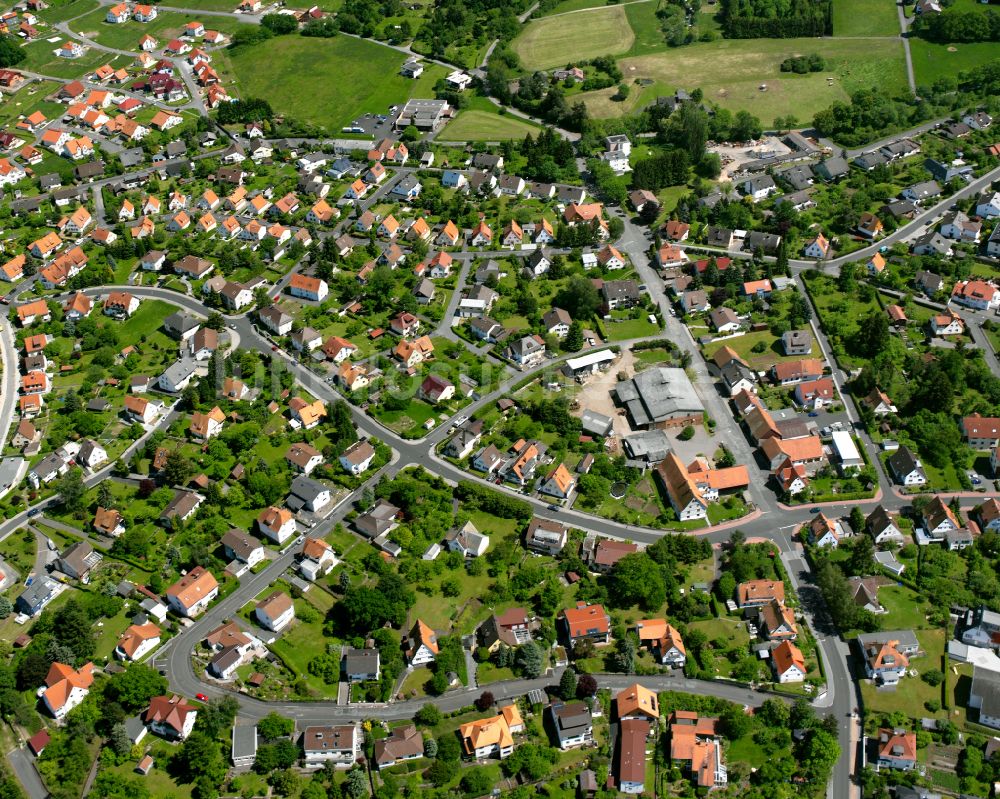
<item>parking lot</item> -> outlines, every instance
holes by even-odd
[[[391,136],[393,132],[393,123],[397,108],[394,106],[389,109],[387,114],[365,114],[352,121],[350,125],[343,128],[343,132],[369,136],[377,140]]]

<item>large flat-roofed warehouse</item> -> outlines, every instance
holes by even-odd
[[[665,367],[655,367],[640,372],[631,379],[618,383],[615,390],[618,402],[627,409],[632,426],[636,428],[667,428],[699,423],[703,420],[704,407],[686,373],[681,368]]]
[[[453,115],[453,110],[445,100],[433,99],[413,99],[406,102],[399,114],[395,123],[396,129],[403,129],[412,124],[420,130],[434,130],[439,127]]]

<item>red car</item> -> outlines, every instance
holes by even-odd
[[[209,701],[208,697],[204,694],[203,693],[199,693],[197,694],[196,695],[196,699],[203,702],[207,702]]]

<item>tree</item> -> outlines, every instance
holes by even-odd
[[[219,737],[225,731],[229,730],[232,726],[239,709],[239,702],[233,696],[225,696],[218,699],[211,699],[199,712],[197,718],[198,728],[213,738]]]
[[[273,13],[267,13],[261,19],[261,25],[267,28],[276,35],[290,34],[298,29],[298,22],[294,15],[289,15]]]
[[[576,352],[582,349],[584,341],[583,337],[582,326],[579,321],[574,320],[569,327],[567,334],[563,343],[563,348],[569,352]]]
[[[882,310],[872,310],[860,323],[854,338],[854,348],[858,354],[868,358],[873,358],[885,350],[889,343],[891,337],[887,315]]]
[[[219,742],[213,739],[203,732],[197,730],[192,732],[175,756],[175,763],[189,781],[193,782],[200,779],[204,779],[212,785],[216,787],[222,783],[228,769],[226,763],[223,759]]]
[[[859,506],[854,506],[851,510],[849,517],[849,522],[854,533],[859,535],[865,531],[865,518],[864,513]]]
[[[461,781],[461,787],[468,795],[475,796],[481,796],[489,793],[494,784],[494,779],[492,774],[492,770],[486,767],[479,767],[466,770]]]
[[[105,698],[117,702],[128,711],[137,711],[146,707],[152,697],[163,694],[168,690],[168,680],[154,669],[146,665],[132,663],[128,669],[111,677],[105,690]]]
[[[627,674],[635,672],[635,662],[637,651],[636,643],[631,635],[627,635],[618,639],[614,659],[615,665],[617,670]]]
[[[424,756],[428,758],[433,758],[437,756],[438,752],[438,745],[436,739],[429,737],[424,740]]]
[[[558,307],[565,309],[574,320],[591,319],[601,306],[601,297],[591,280],[581,275],[573,275],[565,286],[554,296],[554,304]]]
[[[618,607],[630,607],[635,604],[648,611],[658,611],[666,601],[666,589],[661,569],[645,552],[637,552],[625,556],[617,561],[612,568],[609,589],[612,599]]]
[[[543,659],[541,650],[534,641],[529,641],[518,649],[516,657],[516,663],[519,668],[526,678],[533,679],[541,675],[543,667]]]
[[[56,489],[63,506],[69,511],[75,513],[83,511],[86,488],[83,482],[82,470],[78,468],[73,468],[56,482]]]
[[[495,698],[492,692],[489,691],[485,691],[476,699],[475,704],[476,708],[482,712],[484,712],[493,706],[495,702]]]
[[[867,535],[860,535],[854,540],[849,566],[851,573],[858,576],[867,576],[876,572],[876,566],[874,552],[874,545],[871,537]]]
[[[132,743],[126,727],[124,723],[117,723],[112,728],[109,740],[110,745],[113,750],[119,757],[123,757],[130,753],[132,747]]]
[[[575,697],[578,683],[576,672],[571,668],[566,668],[561,675],[559,686],[559,693],[562,698],[567,701]]]
[[[13,609],[12,603],[5,597],[0,596],[0,619],[5,619],[9,617]]]
[[[258,732],[263,739],[268,742],[274,741],[280,738],[290,736],[294,731],[294,721],[280,715],[275,712],[271,712],[259,721],[257,726]]]
[[[5,35],[0,37],[0,68],[11,67],[26,59],[27,55],[14,38],[10,36]]]
[[[347,772],[346,787],[348,795],[354,799],[360,799],[368,794],[368,781],[363,770],[359,767],[356,767]]]
[[[583,699],[596,696],[597,688],[596,678],[589,674],[581,674],[578,679],[576,689],[576,697]]]
[[[825,559],[817,570],[817,584],[830,611],[831,617],[845,629],[852,628],[857,617],[858,606],[854,603],[848,582],[839,568]]]
[[[186,485],[194,473],[195,469],[194,465],[178,448],[168,453],[163,471],[163,476],[164,482],[168,485]]]
[[[297,773],[288,768],[275,771],[268,776],[268,784],[273,788],[275,793],[282,796],[291,796],[295,794],[301,781]]]

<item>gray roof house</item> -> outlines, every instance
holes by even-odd
[[[357,517],[354,522],[355,528],[363,535],[368,538],[373,539],[380,535],[388,533],[397,526],[400,509],[384,499],[379,499],[372,508]]]
[[[592,738],[593,721],[591,711],[583,702],[574,702],[569,704],[559,703],[552,704],[549,709],[560,748],[565,750],[573,747],[583,745]]]
[[[303,509],[312,512],[320,510],[331,501],[331,494],[329,488],[323,484],[304,475],[298,475],[292,481],[289,494],[286,500],[286,504],[292,511],[297,512]]]
[[[33,616],[40,612],[44,607],[54,596],[58,586],[54,581],[47,577],[37,575],[31,584],[16,598],[15,605],[16,610],[29,616]]]
[[[64,551],[56,561],[56,568],[63,573],[75,579],[86,580],[89,573],[102,559],[100,553],[95,552],[91,544],[86,541],[80,541],[73,544]]]
[[[835,156],[824,160],[814,166],[814,172],[827,181],[832,181],[849,173],[849,165],[845,158],[839,156]]]
[[[347,648],[343,652],[342,669],[344,675],[349,681],[356,682],[378,680],[380,676],[380,657],[379,650],[374,648],[359,649]]]

